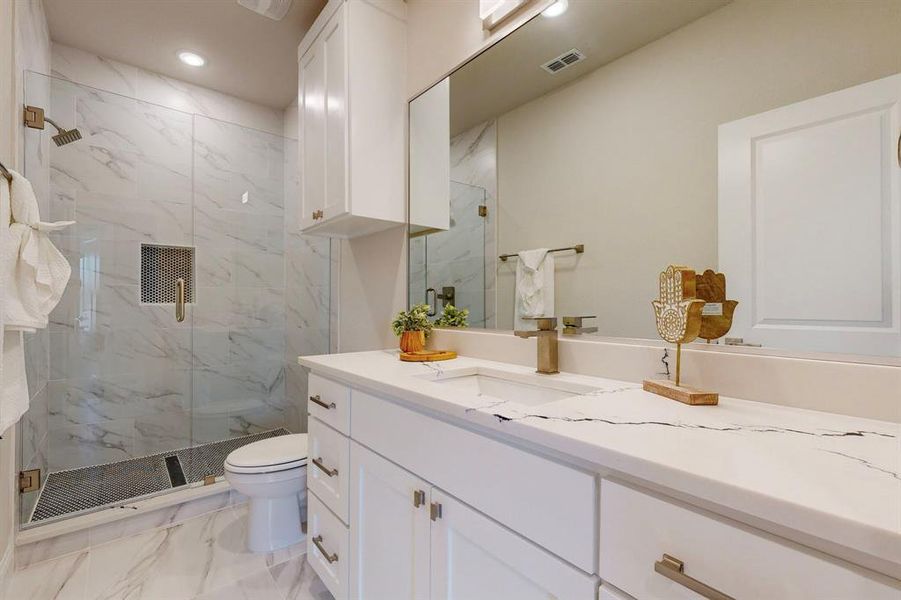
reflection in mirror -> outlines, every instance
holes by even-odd
[[[525,315],[596,316],[597,336],[659,340],[650,301],[657,296],[658,274],[671,264],[724,275],[708,293],[706,312],[719,336],[700,343],[739,343],[787,350],[901,357],[901,178],[899,138],[901,107],[901,4],[895,1],[644,0],[572,1],[565,13],[554,18],[538,16],[413,101],[410,110],[410,303],[454,304],[471,310],[470,326],[504,329],[519,328]],[[584,245],[584,252],[543,250]],[[734,310],[730,329],[723,312]]]

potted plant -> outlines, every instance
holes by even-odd
[[[435,321],[435,326],[442,327],[465,328],[469,326],[467,320],[469,313],[469,309],[459,309],[451,304],[445,305],[441,316]]]
[[[433,325],[428,316],[429,307],[426,303],[412,306],[409,311],[400,311],[391,324],[394,332],[400,339],[400,349],[404,352],[418,352],[423,350],[425,346],[425,340],[431,331]]]

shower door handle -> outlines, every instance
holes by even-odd
[[[438,298],[436,290],[433,288],[427,288],[425,294],[425,302],[429,307],[427,313],[428,316],[434,316],[437,311],[437,298]],[[432,294],[432,298],[430,300],[429,295]]]
[[[185,280],[182,278],[178,278],[176,282],[177,290],[175,309],[175,317],[177,322],[183,322],[185,318]]]

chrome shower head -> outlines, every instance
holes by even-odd
[[[54,143],[59,147],[82,139],[81,134],[77,128],[76,129],[66,130],[62,128],[58,128],[60,132],[56,135],[52,136]]]

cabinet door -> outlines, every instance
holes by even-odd
[[[429,598],[429,541],[428,486],[410,473],[352,441],[351,446],[351,531],[350,598],[371,599],[389,598],[396,600]]]
[[[597,580],[526,540],[436,488],[432,488],[430,510],[434,518],[431,523],[431,598],[435,600],[444,599],[471,600],[507,598],[545,600],[556,598],[593,600],[596,596]]]
[[[333,17],[322,33],[322,49],[325,65],[324,74],[325,160],[325,177],[324,220],[346,213],[348,196],[347,191],[347,116],[348,104],[347,95],[346,11],[344,5]]]
[[[321,37],[315,41],[301,58],[299,68],[299,116],[301,195],[301,204],[300,225],[304,227],[314,222],[313,215],[323,209],[325,201],[326,146],[325,91],[326,64],[323,41]]]

